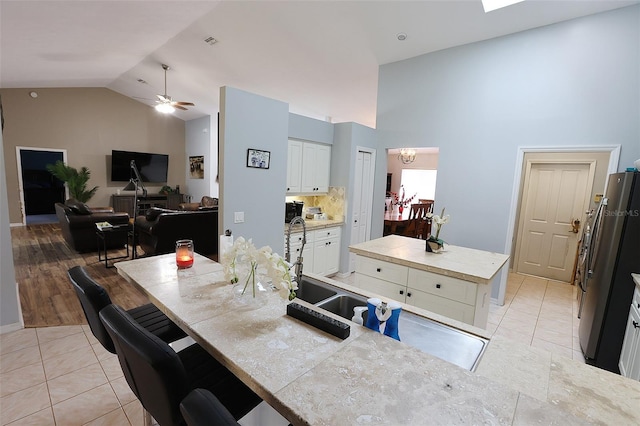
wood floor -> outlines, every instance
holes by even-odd
[[[97,252],[80,254],[69,248],[65,242],[58,224],[40,224],[12,228],[11,233],[16,279],[18,283],[21,305],[25,327],[36,327],[85,324],[86,322],[81,306],[67,276],[68,269],[77,265],[83,265],[89,274],[107,290],[113,302],[127,309],[147,303],[146,297],[119,276],[115,268],[106,269],[103,262],[98,262]],[[110,251],[110,255],[116,255],[117,251]],[[121,254],[127,254],[123,248]]]

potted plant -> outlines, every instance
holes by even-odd
[[[81,202],[85,203],[91,199],[99,187],[96,186],[89,190],[87,190],[87,183],[90,177],[90,172],[86,167],[82,167],[79,172],[76,168],[67,165],[61,161],[57,161],[54,165],[50,164],[46,165],[46,168],[53,176],[62,181],[67,185],[71,197]]]

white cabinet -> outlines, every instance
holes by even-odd
[[[289,140],[288,155],[287,186],[287,194],[299,193],[304,194],[312,194],[327,193],[329,185],[330,177],[331,145],[322,144]]]
[[[640,290],[636,286],[633,299],[631,306],[624,338],[619,365],[621,375],[636,380],[640,380]]]
[[[288,146],[287,180],[287,193],[297,193],[301,191],[302,171],[302,142],[290,140]]]
[[[437,274],[393,263],[358,255],[356,261],[355,285],[383,296],[470,324],[483,328],[486,327],[489,305],[488,285],[483,285]]]
[[[338,226],[314,231],[314,235],[313,272],[325,276],[337,273],[339,269],[340,242],[341,230]]]
[[[334,274],[339,272],[341,228],[338,226],[334,227],[330,227],[307,232],[307,240],[302,254],[303,258],[303,271],[310,272],[325,276]],[[299,256],[302,243],[302,232],[291,233],[290,247],[291,263],[295,262]],[[286,250],[286,235],[285,237],[285,252]]]

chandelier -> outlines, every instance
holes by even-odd
[[[413,162],[415,160],[416,156],[416,151],[415,149],[407,148],[402,148],[399,154],[398,155],[398,159],[404,164],[409,164]]]

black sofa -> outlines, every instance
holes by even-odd
[[[73,199],[69,199],[64,204],[60,203],[55,203],[56,214],[65,240],[70,247],[80,253],[87,252],[93,252],[98,250],[98,245],[96,233],[97,229],[95,224],[99,222],[108,222],[112,225],[120,225],[129,223],[129,215],[125,212],[120,213],[114,211],[112,207],[101,207],[93,208],[89,207],[85,204]],[[126,234],[118,234],[108,239],[107,249],[123,248],[127,238]]]
[[[176,241],[182,239],[191,239],[194,243],[194,251],[202,255],[213,257],[218,254],[218,208],[195,211],[178,211],[159,208],[150,208],[145,215],[136,217],[135,225],[138,243],[146,255],[155,255],[171,253],[175,251]]]

